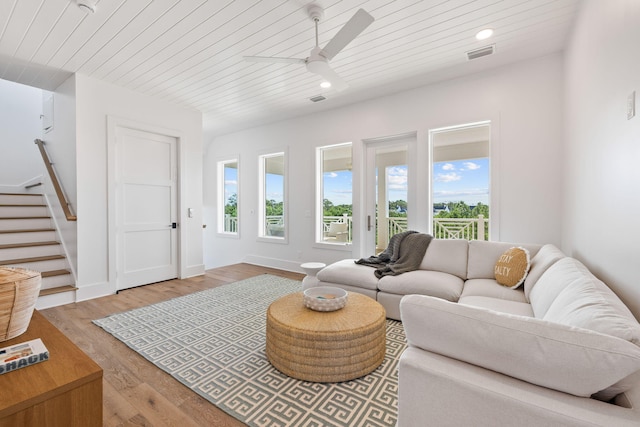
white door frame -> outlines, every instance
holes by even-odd
[[[378,148],[385,147],[391,147],[397,145],[407,145],[407,163],[408,169],[407,180],[408,184],[407,199],[407,203],[409,207],[407,218],[409,228],[415,227],[414,224],[417,212],[416,207],[416,172],[417,132],[409,132],[404,134],[368,139],[363,140],[365,165],[364,169],[365,179],[363,180],[364,206],[360,219],[362,224],[360,228],[363,238],[359,240],[361,244],[360,253],[364,256],[373,255],[372,251],[375,247],[375,217],[376,213],[375,208],[376,199],[375,188],[375,171],[376,167],[375,156],[375,152]],[[368,230],[367,216],[371,217],[372,229]]]
[[[185,157],[183,153],[182,132],[151,124],[143,123],[120,117],[107,115],[107,182],[108,238],[108,283],[113,293],[118,292],[117,269],[117,246],[116,229],[117,221],[116,196],[117,158],[117,128],[127,128],[140,131],[154,133],[176,138],[177,142],[177,169],[176,173],[177,181],[177,219],[178,223],[177,246],[178,279],[185,277],[184,266],[181,255],[186,253],[184,234],[187,228],[182,226],[186,221],[183,212],[184,179],[182,179],[183,161]]]

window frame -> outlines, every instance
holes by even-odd
[[[219,206],[216,217],[216,232],[218,236],[230,238],[240,238],[241,225],[240,218],[241,209],[240,186],[240,156],[236,155],[223,158],[217,161],[217,205]],[[232,163],[236,163],[236,232],[225,231],[225,221],[226,193],[226,182],[225,171],[226,165]]]
[[[316,165],[315,172],[316,187],[315,198],[315,210],[314,243],[315,247],[329,248],[337,250],[341,250],[350,251],[353,243],[353,235],[355,232],[354,222],[353,177],[353,168],[352,171],[352,184],[351,188],[352,194],[352,202],[351,231],[352,237],[351,241],[341,242],[329,242],[324,239],[324,179],[323,154],[325,150],[330,149],[350,146],[351,152],[351,160],[352,166],[354,156],[353,152],[354,148],[353,142],[349,141],[340,143],[325,145],[316,147],[315,152],[315,161]]]
[[[259,195],[258,200],[259,206],[257,241],[284,244],[289,244],[289,220],[288,197],[288,148],[275,149],[258,155],[258,189]],[[283,236],[271,236],[266,234],[266,203],[267,199],[266,188],[266,161],[271,158],[283,156],[283,210],[282,214],[283,218]]]
[[[499,240],[499,188],[497,176],[499,151],[494,148],[498,145],[498,134],[497,129],[499,126],[497,119],[493,118],[485,119],[461,124],[429,129],[428,134],[429,160],[428,166],[429,198],[429,206],[428,210],[429,222],[429,233],[436,235],[433,227],[435,218],[433,204],[434,206],[434,164],[445,162],[443,161],[434,162],[435,138],[437,134],[454,131],[460,131],[471,130],[475,128],[488,127],[488,133],[486,156],[471,155],[457,160],[458,161],[478,159],[487,159],[488,163],[488,201],[487,206],[489,207],[488,230],[488,240]]]

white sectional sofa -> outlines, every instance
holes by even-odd
[[[611,290],[576,259],[566,256],[553,245],[528,245],[494,242],[433,239],[430,244],[419,269],[395,276],[375,277],[373,268],[355,264],[353,260],[345,260],[329,265],[317,274],[321,285],[329,285],[368,295],[378,300],[386,308],[388,317],[403,320],[408,346],[399,361],[398,427],[427,426],[640,426],[640,325],[629,310]],[[522,285],[514,289],[497,284],[493,268],[505,250],[517,246],[526,248],[530,254],[531,267]]]

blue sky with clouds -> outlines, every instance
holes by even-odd
[[[488,205],[489,201],[489,158],[476,159],[434,163],[433,168],[433,189],[434,203],[462,201],[471,206],[477,205],[479,202]]]
[[[435,163],[433,169],[433,181],[434,203],[463,201],[469,205],[475,205],[479,202],[489,205],[489,158],[476,159]],[[324,173],[324,187],[325,195],[334,205],[347,204],[352,204],[352,176],[351,171],[340,171]],[[387,169],[387,179],[390,201],[407,200],[407,166],[395,166]],[[283,181],[280,175],[267,174],[267,198],[277,202],[282,201]],[[237,191],[237,182],[236,169],[225,168],[225,197],[228,201],[229,196]]]
[[[469,205],[475,205],[479,202],[488,205],[489,201],[489,158],[476,159],[435,163],[433,170],[434,174],[433,181],[434,203],[463,201]],[[325,173],[324,180],[325,197],[332,201],[334,205],[351,203],[351,172],[347,171]],[[407,200],[407,166],[395,166],[387,169],[387,182],[389,194],[389,201]]]

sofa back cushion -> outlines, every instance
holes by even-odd
[[[540,278],[531,291],[530,300],[535,317],[549,321],[566,325],[595,331],[620,338],[640,346],[640,325],[626,306],[605,284],[594,276],[584,265],[574,258],[566,257],[553,264]]]
[[[619,338],[588,330],[518,315],[513,315],[421,295],[407,295],[402,298],[400,305],[401,317],[409,345],[469,363],[538,385],[578,396],[587,397],[598,393],[600,398],[612,398],[615,394],[626,391],[634,385],[632,380],[640,369],[640,348]]]
[[[468,248],[469,242],[461,239],[432,239],[428,247],[419,269],[425,270],[438,271],[448,273],[456,276],[464,280],[466,279],[468,254]]]
[[[524,285],[525,298],[529,301],[529,297],[531,290],[536,283],[545,271],[557,261],[565,257],[564,253],[562,251],[552,244],[547,244],[542,246],[536,255],[531,260],[531,264],[529,272],[525,278]]]
[[[519,246],[528,250],[530,257],[534,257],[542,246],[535,244],[516,244],[504,242],[484,241],[469,241],[469,247],[467,273],[467,279],[495,279],[495,266],[501,255],[510,248]]]

